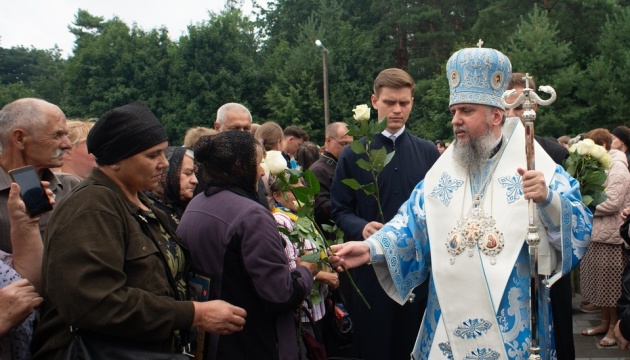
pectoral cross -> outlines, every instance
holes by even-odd
[[[479,222],[476,218],[472,220],[468,221],[464,230],[465,234],[466,240],[469,246],[472,246],[477,241],[475,240],[479,238],[481,229],[480,226]]]

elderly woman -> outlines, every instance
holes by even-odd
[[[159,209],[165,212],[169,220],[171,227],[176,230],[186,206],[193,196],[195,188],[198,183],[195,173],[196,169],[194,162],[194,156],[193,151],[184,147],[168,147],[165,152],[165,156],[169,163],[169,167],[163,171],[162,176],[156,188],[146,192],[147,196],[154,201],[154,205]]]
[[[195,146],[195,157],[202,165],[204,179],[208,185],[203,194],[195,197],[188,206],[177,230],[178,234],[191,251],[193,268],[212,277],[214,281],[210,296],[217,299],[224,299],[244,308],[248,314],[248,321],[242,332],[229,335],[211,336],[205,359],[266,359],[295,360],[297,356],[297,339],[293,311],[302,303],[313,284],[313,277],[317,270],[316,264],[301,263],[298,258],[296,270],[290,271],[284,249],[284,244],[271,213],[257,202],[256,185],[260,172],[261,152],[257,152],[254,138],[248,132],[229,131],[200,138]]]
[[[87,177],[96,166],[95,158],[93,154],[88,153],[87,146],[87,137],[90,130],[95,124],[92,122],[77,120],[67,120],[68,135],[72,148],[68,150],[64,153],[64,158],[63,165],[58,171],[74,175],[81,180]]]
[[[45,300],[41,309],[41,319],[33,338],[34,359],[62,359],[72,341],[71,326],[83,333],[106,343],[108,347],[127,346],[144,351],[177,352],[176,332],[198,327],[206,331],[227,334],[241,329],[245,322],[245,310],[222,301],[196,302],[186,301],[184,274],[187,268],[187,253],[171,229],[164,213],[155,208],[142,192],[156,187],[164,169],[169,165],[163,153],[167,147],[167,134],[154,114],[143,103],[134,103],[111,110],[101,117],[90,132],[87,141],[88,151],[95,155],[98,167],[56,207],[47,230],[42,267],[42,294]]]
[[[595,327],[583,330],[582,334],[587,336],[600,335],[605,335],[599,344],[604,347],[617,345],[613,331],[618,319],[616,308],[617,301],[621,295],[621,283],[623,270],[626,262],[623,247],[624,242],[619,232],[619,228],[622,222],[622,210],[630,205],[630,192],[627,187],[630,180],[630,173],[627,168],[628,164],[624,153],[611,147],[613,140],[609,131],[605,129],[595,129],[588,132],[585,137],[604,147],[612,157],[612,164],[607,174],[606,189],[607,200],[597,206],[594,212],[592,237],[590,245],[580,265],[580,286],[584,298],[592,304],[600,308],[601,315],[600,324]]]

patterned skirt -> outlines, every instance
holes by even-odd
[[[591,242],[587,251],[580,265],[580,287],[582,296],[594,305],[604,307],[616,307],[617,302],[621,294],[621,283],[622,275],[626,262],[626,257],[624,253],[623,244],[608,244],[595,242]]]

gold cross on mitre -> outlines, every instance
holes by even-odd
[[[480,39],[479,40],[477,44],[476,44],[478,48],[481,48],[484,42]]]

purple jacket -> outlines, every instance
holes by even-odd
[[[302,303],[313,284],[313,277],[307,268],[299,265],[294,272],[290,272],[284,249],[284,243],[279,234],[276,223],[270,211],[251,199],[228,190],[221,190],[210,196],[199,194],[190,202],[178,227],[177,233],[191,252],[193,268],[213,278],[211,289],[211,299],[220,299],[244,308],[247,312],[246,322],[243,331],[227,336],[212,336],[206,355],[206,359],[282,359],[293,360],[297,358],[297,337],[293,311]]]

